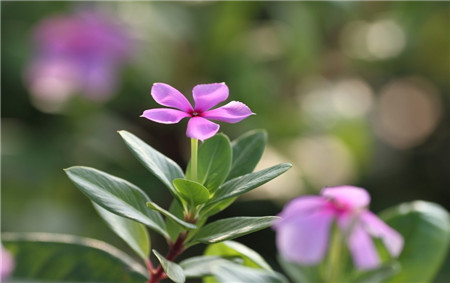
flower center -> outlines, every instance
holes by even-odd
[[[189,113],[192,117],[194,117],[201,116],[201,112],[199,111],[194,110]]]

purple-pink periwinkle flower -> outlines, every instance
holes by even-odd
[[[332,224],[335,221],[342,234],[346,237],[346,241],[355,265],[359,269],[372,269],[380,266],[380,259],[372,237],[380,238],[391,256],[398,257],[403,247],[403,239],[401,235],[386,224],[367,208],[370,202],[370,197],[367,191],[361,188],[349,186],[338,186],[340,187],[324,188],[321,192],[321,196],[305,196],[297,198],[288,203],[280,214],[281,219],[275,223],[277,249],[286,260],[305,265],[314,265],[320,263],[326,255],[328,249]]]
[[[155,83],[151,90],[151,94],[155,101],[161,105],[172,108],[158,108],[145,110],[141,116],[156,122],[166,124],[172,124],[180,122],[184,118],[190,118],[188,124],[186,134],[188,137],[197,139],[203,141],[212,137],[218,132],[220,126],[208,120],[213,120],[231,123],[236,123],[244,119],[253,114],[249,107],[240,102],[232,101],[225,105],[211,110],[211,108],[227,99],[229,94],[229,90],[225,83],[216,83],[196,85],[192,91],[195,105],[194,108],[184,95],[176,89],[164,83]]]
[[[0,282],[2,281],[1,279],[5,279],[9,277],[11,274],[14,268],[14,261],[12,256],[6,249],[5,250],[1,244],[0,247]]]
[[[85,95],[88,99],[101,101],[107,99],[113,94],[116,87],[117,74],[123,62],[130,57],[132,50],[132,42],[128,32],[116,22],[113,18],[99,12],[83,10],[71,15],[65,15],[55,16],[45,19],[37,25],[33,31],[34,56],[27,70],[26,78],[29,89],[34,98],[46,102],[63,102],[71,95],[77,93]]]

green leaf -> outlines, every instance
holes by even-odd
[[[172,160],[150,146],[134,135],[126,131],[119,131],[119,133],[125,142],[128,147],[135,156],[146,168],[166,185],[174,196],[177,197],[177,195],[172,183],[173,180],[179,178],[185,178],[182,169]]]
[[[198,232],[192,240],[192,242],[211,243],[215,243],[236,238],[241,236],[255,232],[271,226],[272,224],[279,217],[271,216],[266,216],[264,217],[236,217],[224,219],[219,220],[206,225]]]
[[[404,203],[382,212],[380,216],[387,224],[396,230],[404,237],[405,245],[398,259],[401,265],[402,269],[399,273],[387,281],[392,283],[397,282],[431,282],[438,271],[444,260],[449,248],[450,238],[450,215],[445,209],[437,204],[423,201],[416,201],[409,203]]]
[[[228,137],[222,134],[218,134],[207,140],[199,146],[198,157],[197,180],[194,180],[205,186],[209,191],[211,193],[215,192],[218,187],[224,182],[230,170],[232,154],[230,141],[229,141]],[[193,180],[190,171],[191,171],[189,162],[187,173],[187,179]]]
[[[232,142],[232,162],[230,171],[227,180],[230,180],[239,176],[252,172],[256,166],[260,159],[263,153],[267,140],[267,133],[263,130],[256,130],[248,132]]]
[[[220,282],[229,283],[229,282],[238,283],[260,282],[269,283],[288,283],[286,278],[280,274],[272,271],[257,269],[246,267],[233,263],[226,263],[228,264],[217,265],[212,268],[212,272],[214,277]]]
[[[172,218],[167,217],[166,220],[166,228],[172,240],[172,241],[176,241],[177,238],[182,231],[183,233],[183,228],[178,224],[172,220],[170,219]],[[179,219],[183,219],[184,215],[183,214],[183,209],[181,205],[177,200],[173,200],[169,208],[169,212],[177,218]]]
[[[230,261],[225,259],[218,256],[198,256],[184,260],[179,264],[183,268],[185,276],[189,278],[201,277],[208,276],[212,275],[211,268],[215,265],[220,265]]]
[[[197,229],[197,226],[191,223],[186,222],[172,214],[168,211],[164,209],[155,203],[150,201],[146,203],[147,207],[157,211],[169,218],[177,224],[186,229]]]
[[[202,204],[209,200],[210,194],[207,188],[200,184],[196,182],[188,180],[182,179],[174,179],[173,184],[181,197],[192,206],[196,206],[197,205]]]
[[[110,212],[109,211],[94,203],[93,202],[94,207],[110,228],[132,248],[145,262],[148,258],[150,250],[150,246],[149,235],[145,226],[133,220],[119,216]]]
[[[320,277],[319,265],[313,266],[307,266],[296,264],[297,263],[287,261],[280,257],[279,256],[278,261],[285,272],[292,280],[294,282],[320,282],[324,280]]]
[[[181,283],[185,282],[185,276],[182,268],[177,264],[173,262],[168,260],[160,254],[155,250],[153,248],[153,252],[158,259],[167,276],[172,280],[177,283]]]
[[[145,193],[141,189],[125,180],[119,178],[89,167],[76,166],[65,169],[67,175],[84,194],[94,202],[109,211],[119,215],[139,222],[155,230],[166,238],[170,237],[165,230],[165,224],[160,214],[154,211],[147,209],[146,202],[151,201]]]
[[[219,188],[211,200],[206,205],[210,205],[223,200],[234,197],[238,196],[260,186],[265,183],[275,178],[285,172],[293,166],[287,163],[282,163],[260,171],[241,176],[226,182]]]
[[[233,203],[236,199],[237,198],[229,198],[224,200],[223,200],[210,205],[206,205],[208,206],[201,210],[201,213],[202,217],[209,217],[225,209]]]
[[[42,233],[4,233],[2,236],[2,243],[13,255],[15,259],[15,268],[9,282],[26,282],[32,279],[37,281],[46,282],[130,282],[142,283],[148,281],[148,274],[145,268],[127,255],[121,251],[103,242],[97,240],[67,235],[50,234]]]
[[[219,256],[227,258],[231,258],[238,257],[243,260],[242,265],[249,267],[256,268],[264,269],[272,272],[272,269],[266,261],[258,253],[244,245],[240,243],[233,241],[226,241],[219,243],[209,245],[205,251],[204,255],[215,256]]]

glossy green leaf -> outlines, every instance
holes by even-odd
[[[199,277],[210,276],[212,275],[211,268],[216,265],[220,265],[230,261],[218,256],[196,256],[198,257],[193,257],[182,261],[179,265],[183,268],[185,276],[189,278],[194,278]]]
[[[183,232],[184,228],[183,228],[178,224],[172,220],[168,217],[166,217],[166,228],[173,242],[174,240],[175,242],[181,232]],[[181,205],[177,200],[173,200],[169,208],[169,212],[177,218],[179,219],[183,219],[184,217],[183,213],[183,209]]]
[[[260,171],[252,173],[242,176],[236,178],[228,181],[221,186],[217,191],[213,197],[207,204],[207,206],[223,200],[241,195],[264,184],[280,175],[285,172],[293,166],[287,163],[282,163]]]
[[[133,220],[128,219],[110,212],[109,211],[94,203],[93,202],[94,207],[110,228],[132,248],[145,262],[148,258],[150,250],[150,246],[149,235],[145,226]]]
[[[258,253],[244,245],[238,242],[234,241],[224,241],[224,242],[213,244],[208,246],[204,253],[205,255],[212,256],[218,256],[226,258],[233,258],[237,257],[243,259],[242,265],[249,267],[256,268],[264,269],[272,272],[272,269],[266,261]]]
[[[222,134],[218,134],[207,140],[199,146],[198,157],[197,180],[194,180],[205,186],[211,193],[215,192],[218,187],[223,183],[228,175],[230,169],[232,154],[231,145],[228,137]],[[191,173],[190,163],[187,172],[187,179],[193,180]]]
[[[172,160],[153,148],[149,145],[134,135],[126,131],[119,131],[119,133],[125,142],[128,147],[135,156],[146,168],[166,185],[175,197],[177,197],[176,192],[172,184],[172,180],[179,178],[185,178],[182,169]]]
[[[265,283],[288,283],[287,279],[282,275],[278,273],[271,271],[246,267],[230,262],[230,263],[219,265],[213,266],[212,270],[213,275],[219,282],[228,283],[232,282],[235,283],[264,282]]]
[[[119,215],[139,222],[153,229],[168,239],[169,236],[165,230],[165,224],[160,214],[154,211],[150,210],[146,207],[146,202],[151,201],[145,193],[136,186],[127,181],[92,168],[79,166],[76,166],[65,169],[67,175],[82,192],[94,202],[109,211]]]
[[[159,212],[169,218],[177,224],[182,227],[186,229],[197,229],[197,226],[191,223],[184,221],[176,216],[172,214],[168,211],[164,209],[155,203],[150,201],[151,202],[147,202],[147,207],[154,210]]]
[[[260,159],[264,151],[265,146],[267,142],[267,133],[263,130],[256,130],[248,132],[232,142],[232,162],[230,171],[227,180],[230,180],[253,171]]]
[[[167,276],[172,280],[177,283],[181,283],[185,282],[185,276],[182,268],[177,264],[173,262],[168,260],[160,254],[155,250],[153,248],[153,252],[161,264]]]
[[[192,241],[194,242],[209,243],[215,243],[236,238],[241,236],[255,232],[271,226],[272,224],[279,217],[271,216],[267,216],[263,217],[236,217],[218,220],[214,222],[208,224],[203,227],[195,236]]]
[[[397,282],[431,282],[442,264],[449,250],[450,236],[450,217],[448,212],[442,207],[437,204],[423,201],[413,201],[415,202],[401,204],[380,213],[380,217],[390,226],[396,230],[404,237],[405,245],[398,259],[402,268],[400,272],[387,281],[392,283]]]
[[[232,204],[236,199],[236,197],[234,198],[229,198],[215,203],[210,205],[208,205],[201,211],[201,215],[204,217],[208,217],[218,213],[222,211]]]
[[[148,281],[148,274],[145,268],[127,255],[121,251],[103,242],[97,240],[67,235],[50,234],[42,233],[4,233],[2,236],[2,243],[13,255],[15,259],[15,267],[10,282],[29,282],[30,280],[42,282],[129,282],[141,283]]]
[[[190,205],[195,206],[204,203],[209,200],[210,194],[207,188],[200,184],[196,182],[184,179],[176,179],[172,182],[175,188],[181,197],[183,199]]]

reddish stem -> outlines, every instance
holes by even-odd
[[[179,255],[183,252],[184,248],[184,242],[187,236],[187,233],[183,233],[185,234],[180,234],[175,242],[170,244],[169,246],[169,250],[165,258],[170,261],[172,261]],[[167,277],[161,265],[161,264],[155,269],[151,268],[150,271],[151,278],[149,279],[148,283],[157,283],[161,280]]]

